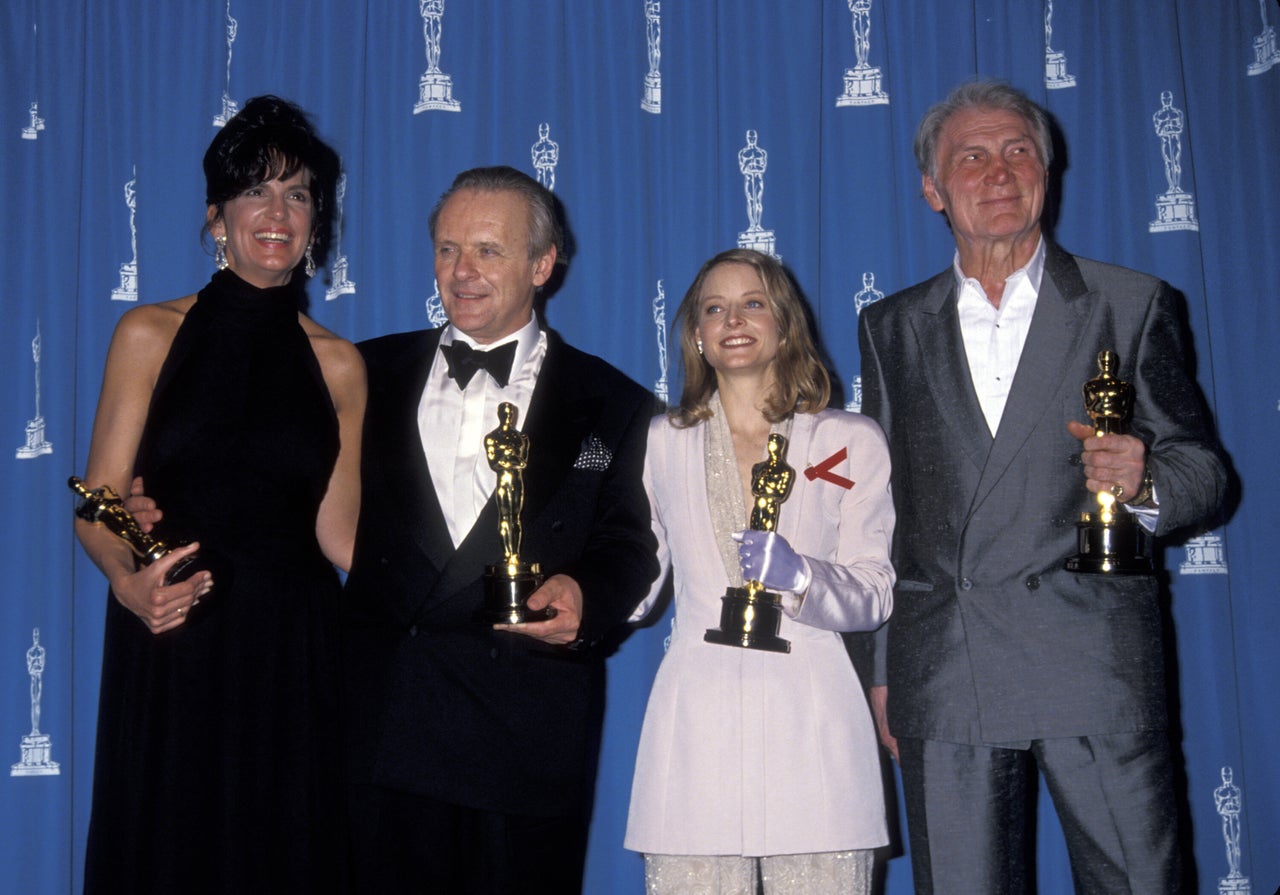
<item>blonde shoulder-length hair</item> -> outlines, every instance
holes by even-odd
[[[709,402],[717,387],[716,373],[697,349],[697,327],[704,284],[711,271],[722,264],[739,263],[751,267],[761,280],[770,310],[779,328],[779,348],[772,363],[773,384],[764,402],[765,417],[772,423],[780,422],[795,413],[815,413],[827,407],[831,391],[829,378],[811,334],[803,302],[796,286],[781,264],[771,256],[754,250],[738,248],[719,253],[702,266],[678,308],[674,324],[678,337],[685,381],[679,404],[668,412],[673,424],[681,428],[692,426],[711,417]]]

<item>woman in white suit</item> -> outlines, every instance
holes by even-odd
[[[755,893],[758,877],[766,893],[871,892],[874,849],[888,842],[877,742],[864,693],[838,632],[873,630],[889,618],[894,578],[889,555],[895,517],[889,487],[890,459],[881,429],[867,417],[826,408],[831,390],[795,286],[775,258],[736,248],[705,263],[676,313],[685,377],[680,405],[651,423],[644,474],[663,566],[674,570],[676,623],[649,699],[638,754],[624,846],[645,854],[648,893]],[[704,632],[720,626],[721,596],[746,580],[757,580],[782,598],[779,637],[791,643],[789,653],[707,643]],[[773,532],[745,531],[753,502],[752,468],[763,461],[772,433],[786,435],[793,482]],[[657,586],[632,618],[643,618],[657,597]]]

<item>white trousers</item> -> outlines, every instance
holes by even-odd
[[[871,895],[875,862],[873,849],[849,851],[757,857],[723,856],[645,855],[647,895],[757,895],[757,877],[762,884],[763,895],[841,895]]]

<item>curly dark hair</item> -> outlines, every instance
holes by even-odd
[[[204,155],[203,166],[206,182],[206,203],[217,208],[215,219],[221,217],[224,204],[253,186],[273,180],[289,178],[305,167],[311,174],[310,188],[314,205],[312,233],[316,263],[322,264],[332,238],[332,220],[336,186],[341,173],[341,162],[336,152],[320,138],[305,112],[295,104],[274,95],[263,95],[251,99],[216,135]]]

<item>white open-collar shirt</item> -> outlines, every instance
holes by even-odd
[[[958,313],[971,380],[989,429],[993,437],[998,429],[1034,313],[1043,276],[1046,253],[1045,241],[1042,236],[1028,264],[1007,276],[999,308],[993,306],[979,281],[962,273],[958,251],[953,263],[958,288]],[[1157,508],[1126,506],[1147,531],[1153,531],[1159,514]],[[1153,490],[1153,501],[1158,503],[1158,497]]]
[[[990,432],[994,436],[998,428],[1034,313],[1043,274],[1046,251],[1042,237],[1030,261],[1006,278],[999,309],[992,304],[977,278],[964,276],[957,251],[953,264],[958,286],[958,314],[971,380]]]

